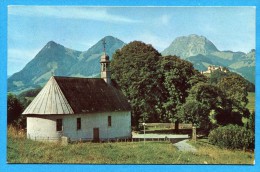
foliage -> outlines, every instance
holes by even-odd
[[[158,102],[156,108],[159,114],[161,114],[160,118],[162,122],[168,122],[168,121],[172,122],[176,120],[177,107],[184,103],[185,99],[188,95],[188,90],[194,85],[199,82],[205,82],[206,78],[195,70],[190,62],[181,59],[175,56],[167,56],[165,57],[161,57],[158,63],[158,87],[160,90],[162,96]]]
[[[193,68],[192,64],[175,56],[170,56],[162,57],[160,53],[151,46],[138,41],[134,41],[125,46],[114,54],[111,64],[111,71],[117,71],[112,73],[112,77],[118,84],[121,89],[130,101],[133,111],[132,121],[134,126],[138,124],[138,123],[143,121],[148,122],[174,122],[176,119],[176,107],[183,103],[188,95],[188,90],[198,82],[207,80],[206,78]]]
[[[189,95],[188,99],[196,100],[200,102],[206,106],[211,110],[219,108],[221,108],[223,105],[224,100],[222,91],[216,86],[211,84],[207,83],[200,82],[192,87],[189,93]]]
[[[248,94],[246,87],[247,89],[247,86],[243,78],[238,76],[230,76],[222,78],[218,84],[219,87],[222,91],[223,92],[227,102],[226,103],[227,106],[226,107],[227,109],[231,109],[233,111],[241,113],[241,114],[246,117],[250,114],[248,114],[249,110],[246,107],[246,106],[248,102],[247,96]]]
[[[220,80],[224,77],[228,76],[229,72],[226,73],[220,70],[214,70],[216,71],[211,71],[213,72],[209,75],[210,77],[210,79],[209,80],[211,84],[215,84],[219,83]]]
[[[20,123],[22,118],[21,119],[21,114],[23,110],[23,107],[19,100],[18,100],[16,96],[10,93],[8,94],[7,103],[7,120],[8,124],[18,124]]]
[[[235,149],[254,149],[254,134],[252,131],[240,126],[234,125],[226,125],[228,126],[220,127],[219,127],[211,131],[209,135],[209,141],[213,144],[218,146],[222,148]]]
[[[215,112],[223,107],[223,94],[219,88],[217,86],[206,83],[200,82],[195,85],[191,88],[189,92],[189,96],[186,98],[186,102],[182,105],[180,106],[178,111],[178,115],[182,121],[189,122],[190,122],[205,130],[205,131],[209,131],[213,126],[213,121],[215,116]]]
[[[255,93],[253,92],[248,92],[248,97],[247,95],[248,103],[246,107],[247,108],[251,111],[250,112],[254,111],[255,109]]]
[[[209,124],[210,123],[209,116],[210,109],[204,104],[199,102],[195,100],[191,100],[186,101],[181,107],[178,112],[179,116],[181,120],[187,123],[191,123],[196,126],[199,127],[204,127],[204,126]]]
[[[160,93],[157,89],[157,83],[156,79],[157,77],[156,68],[156,64],[159,59],[160,53],[151,46],[138,41],[134,41],[125,46],[120,50],[119,50],[113,55],[113,59],[111,63],[111,71],[117,71],[112,73],[112,78],[116,80],[121,89],[128,98],[129,99],[133,109],[133,116],[132,120],[133,124],[137,125],[140,120],[158,121],[159,120],[153,107],[155,106],[156,100]]]
[[[218,109],[217,111],[216,109],[215,116],[215,120],[216,120],[218,125],[223,125],[234,124],[238,125],[243,126],[242,118],[242,114],[240,112],[236,112],[232,111],[229,109]]]
[[[225,73],[220,71],[214,71],[211,75],[210,82],[215,85],[219,88],[213,88],[220,90],[218,95],[223,98],[222,99],[220,108],[215,108],[214,111],[214,117],[217,122],[218,125],[237,124],[243,126],[242,117],[248,117],[250,113],[248,109],[247,110],[248,98],[248,94],[247,90],[248,86],[248,81],[247,81],[242,77],[236,74],[229,72]]]
[[[247,122],[247,129],[249,129],[253,131],[254,133],[255,131],[255,111],[252,112],[252,114],[251,112]]]
[[[236,73],[232,72],[231,73],[228,69],[227,72],[225,72],[218,70],[214,70],[216,71],[212,71],[212,73],[208,76],[210,76],[209,78],[209,82],[212,84],[218,84],[221,80],[222,79],[226,77],[236,77],[241,78],[239,79],[244,81],[242,82],[244,82],[246,86],[246,90],[249,92],[255,92],[255,85],[244,78]]]

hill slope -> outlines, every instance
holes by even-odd
[[[61,76],[77,76],[84,77],[97,76],[100,71],[100,66],[99,62],[101,54],[103,53],[103,49],[102,40],[105,39],[107,44],[106,51],[112,58],[112,54],[118,49],[125,45],[122,41],[118,39],[111,36],[107,36],[99,41],[88,50],[83,52],[69,49],[53,41],[48,42],[30,62],[20,71],[14,74],[8,78],[8,92],[19,93],[26,90],[43,86],[52,75]]]

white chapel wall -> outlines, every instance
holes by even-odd
[[[64,135],[68,137],[72,140],[76,140],[81,138],[84,139],[92,139],[93,137],[93,128],[99,128],[99,135],[100,139],[117,138],[122,138],[131,137],[131,113],[129,112],[108,112],[104,113],[95,113],[79,115],[69,115],[64,118],[64,132],[63,130]],[[77,127],[76,122],[77,118],[81,118],[81,129],[77,131]],[[111,116],[112,122],[112,124],[110,128],[108,125],[108,116]]]
[[[54,140],[59,138],[62,135],[69,137],[71,140],[88,139],[93,139],[93,128],[99,128],[99,135],[100,139],[117,138],[126,138],[131,137],[131,112],[125,112],[115,112],[95,113],[76,115],[51,115],[47,117],[43,118],[33,117],[27,117],[27,137],[33,139],[39,140],[44,139]],[[56,119],[62,119],[63,125],[63,132],[56,132]],[[81,129],[77,131],[77,118],[81,118]],[[111,116],[112,121],[112,125],[108,127],[108,116]]]

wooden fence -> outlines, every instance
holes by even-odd
[[[175,129],[175,124],[173,123],[144,123],[146,124],[146,128],[164,128],[171,129]],[[192,129],[192,124],[190,124],[180,123],[179,125],[179,129]],[[138,124],[141,126],[142,126],[142,123]]]

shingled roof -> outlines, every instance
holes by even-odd
[[[65,77],[61,77],[55,76],[50,78],[50,79],[41,91],[35,98],[32,102],[25,110],[22,114],[37,114],[41,115],[54,114],[81,114],[93,112],[101,112],[124,111],[130,111],[131,107],[126,98],[118,89],[113,86],[106,83],[103,79],[97,78],[85,78]]]

